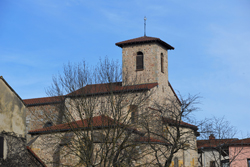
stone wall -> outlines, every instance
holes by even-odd
[[[0,131],[13,132],[19,135],[22,135],[24,138],[26,133],[25,128],[25,116],[26,108],[23,102],[22,101],[14,91],[5,81],[0,78]]]
[[[0,136],[4,138],[4,158],[2,159],[0,159],[0,166],[3,167],[35,167],[33,166],[39,167],[43,167],[43,165],[36,160],[28,151],[26,147],[26,139],[15,134],[15,133],[1,131]]]
[[[139,84],[152,83],[158,82],[160,85],[164,85],[167,86],[168,80],[168,53],[166,49],[162,48],[159,44],[153,43],[149,44],[141,44],[130,46],[124,46],[122,52],[123,60],[122,64],[123,72],[123,85]],[[139,51],[143,53],[144,59],[144,66],[143,70],[136,70],[136,60],[137,52],[140,52]],[[163,54],[164,58],[164,73],[161,72],[161,53]],[[136,83],[133,82],[136,77]]]

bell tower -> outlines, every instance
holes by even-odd
[[[175,48],[158,38],[152,37],[144,36],[142,37],[136,38],[116,43],[116,45],[122,48],[122,65],[123,79],[122,84],[123,86],[139,84],[154,83],[158,83],[159,85],[163,84],[164,85],[168,85],[168,50],[172,50]]]

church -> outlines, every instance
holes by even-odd
[[[82,84],[82,87],[71,87],[67,93],[58,96],[29,99],[23,100],[28,110],[26,116],[28,139],[28,146],[45,162],[47,166],[105,166],[164,166],[167,164],[174,167],[193,167],[198,166],[198,156],[196,142],[196,137],[199,135],[197,126],[182,121],[182,115],[180,114],[182,110],[181,101],[176,94],[168,79],[168,51],[175,48],[159,38],[144,36],[141,37],[127,40],[114,44],[122,49],[122,81],[113,81],[106,83]]]

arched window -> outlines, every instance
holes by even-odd
[[[1,135],[0,138],[0,158],[4,158],[4,139]]]
[[[136,70],[143,70],[143,53],[141,52],[137,52],[136,61]]]
[[[164,73],[164,57],[162,52],[161,55],[161,72]]]

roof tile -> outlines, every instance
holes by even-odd
[[[91,85],[86,85],[86,86],[75,91],[69,94],[68,95],[68,96],[77,95],[91,95],[100,94],[104,94],[112,92],[117,93],[124,92],[139,91],[152,89],[154,87],[158,85],[158,83],[152,83],[136,85],[124,86],[123,87],[121,82],[117,82],[115,83],[95,84]]]
[[[29,134],[31,134],[48,133],[56,132],[69,131],[75,129],[79,129],[93,127],[102,127],[107,126],[114,125],[114,120],[111,118],[107,116],[101,115],[102,116],[97,116],[92,118],[92,122],[91,119],[85,119],[72,122],[68,123],[60,124],[49,127],[37,129],[29,131]]]
[[[231,139],[219,139],[203,140],[197,140],[197,147],[200,148],[205,147],[203,148],[209,147],[207,148],[215,147],[226,144],[229,144],[238,140],[238,139],[233,138]]]
[[[68,131],[77,130],[88,128],[105,128],[109,126],[118,126],[125,127],[125,129],[141,135],[145,134],[141,132],[136,129],[125,125],[121,123],[117,122],[113,119],[109,117],[104,115],[100,115],[100,116],[93,117],[91,122],[91,119],[85,119],[72,122],[68,123],[60,124],[49,127],[37,129],[29,131],[29,134],[34,135],[40,134],[44,134],[60,132],[64,132]]]
[[[97,95],[110,93],[111,91],[114,93],[118,93],[129,92],[138,91],[149,90],[158,85],[158,83],[152,83],[136,85],[124,86],[123,87],[121,82],[118,82],[114,83],[96,84],[90,85],[86,85],[86,86],[75,91],[65,96],[61,96],[47,97],[40,98],[26,99],[22,101],[27,105],[25,106],[31,106],[42,105],[59,103],[63,101],[66,96],[70,96],[85,95]]]
[[[163,41],[159,38],[144,36],[141,37],[136,38],[128,40],[127,40],[120,42],[116,43],[116,45],[122,48],[123,46],[137,44],[148,43],[152,43],[156,42],[160,44],[168,50],[169,48],[170,50],[175,48],[173,47],[167,43]]]
[[[41,105],[49,104],[54,103],[59,103],[63,101],[64,99],[64,97],[62,96],[55,96],[53,97],[45,97],[41,98],[25,99],[23,100],[26,105],[26,106]]]

